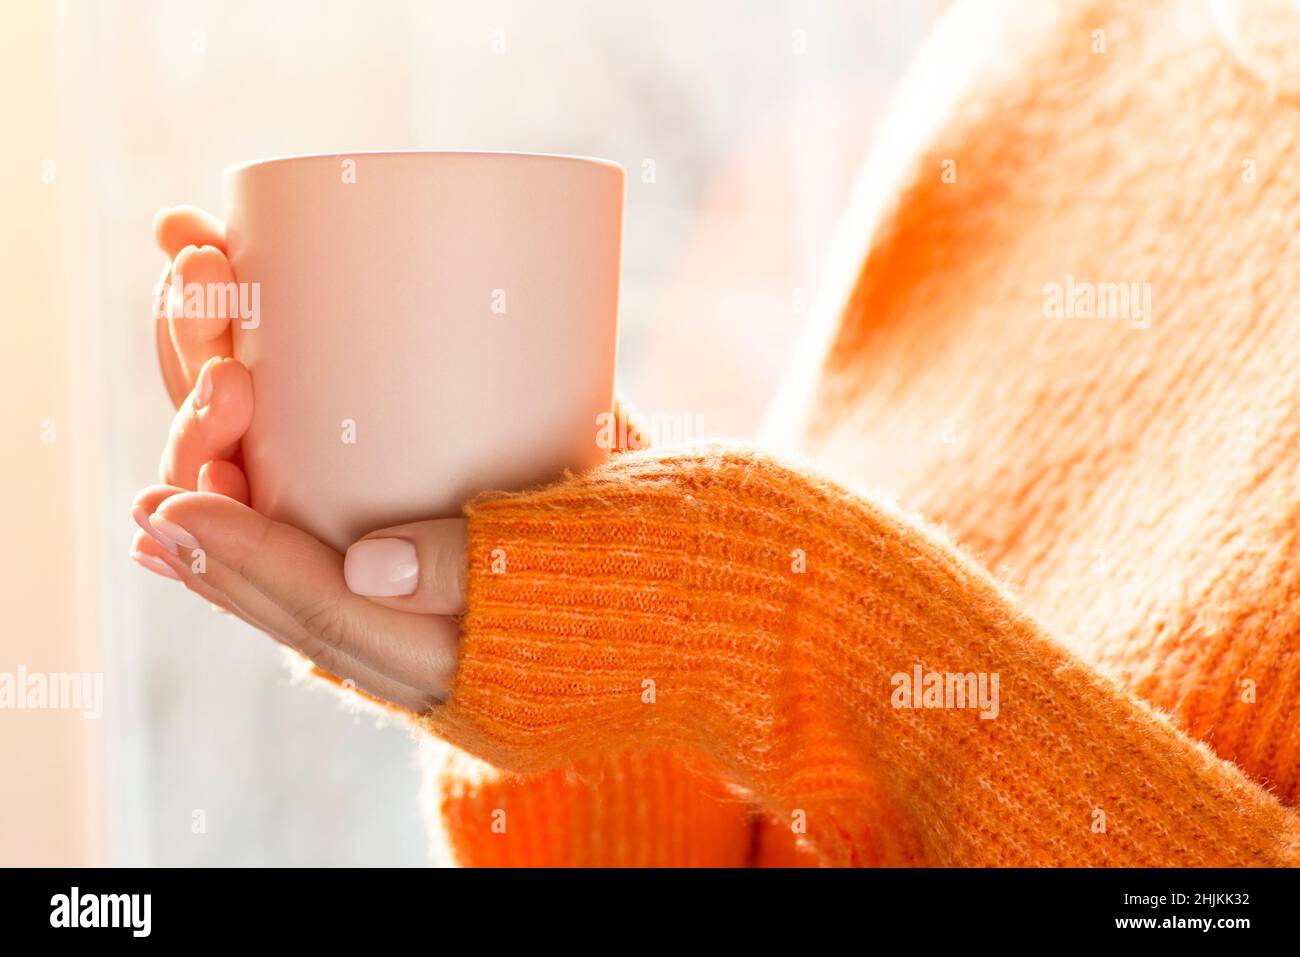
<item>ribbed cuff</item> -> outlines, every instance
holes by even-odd
[[[710,450],[689,454],[626,454],[595,471],[536,492],[482,497],[469,508],[469,592],[457,678],[450,702],[427,719],[432,730],[500,767],[532,771],[623,744],[675,746],[716,743],[715,718],[723,719],[728,733],[771,725],[772,689],[781,654],[781,634],[791,592],[803,588],[796,551],[805,537],[796,496],[781,493],[781,470],[749,453]]]

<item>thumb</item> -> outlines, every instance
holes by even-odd
[[[345,556],[344,573],[349,590],[382,605],[407,612],[444,615],[461,614],[465,609],[465,590],[467,574],[467,521],[461,517],[400,525],[372,532],[349,547]]]

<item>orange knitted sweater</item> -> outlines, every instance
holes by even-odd
[[[487,495],[469,507],[471,570],[458,679],[450,701],[421,722],[458,748],[430,758],[442,838],[465,864],[1300,865],[1300,316],[1297,311],[1300,198],[1300,51],[1264,22],[1267,2],[1239,6],[1175,0],[964,4],[945,21],[912,74],[855,203],[856,266],[818,348],[782,398],[799,450],[779,457],[731,446],[618,454],[607,466],[535,492]]]

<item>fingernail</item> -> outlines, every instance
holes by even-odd
[[[132,518],[142,530],[161,546],[173,554],[178,554],[178,550],[174,543],[166,540],[150,525],[150,514],[142,505],[135,505],[132,510]]]
[[[172,546],[173,551],[178,551],[181,546],[189,549],[196,549],[200,547],[198,541],[186,530],[176,523],[168,520],[156,513],[149,517],[149,521],[155,531],[168,543]]]
[[[174,580],[180,580],[179,574],[161,559],[155,556],[138,553],[133,553],[132,557],[143,567],[163,577]]]
[[[419,564],[415,546],[408,540],[392,538],[364,539],[353,544],[346,553],[344,570],[346,583],[354,594],[371,597],[389,597],[409,595],[416,591],[419,574]]]
[[[194,390],[193,409],[198,410],[204,408],[211,399],[213,388],[212,368],[220,361],[220,357],[215,356],[206,361],[198,376]]]

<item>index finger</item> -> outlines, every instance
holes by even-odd
[[[171,341],[187,381],[194,384],[200,370],[212,357],[229,357],[232,353],[231,319],[240,307],[234,274],[225,255],[214,246],[190,246],[183,248],[174,261],[166,307]]]
[[[192,361],[185,362],[173,339],[166,307],[170,298],[173,260],[188,246],[202,247],[209,246],[223,253],[226,249],[226,224],[213,215],[195,206],[162,207],[155,216],[153,227],[156,242],[168,259],[154,293],[154,315],[156,334],[156,346],[163,380],[173,406],[179,406],[194,384],[197,371]]]
[[[169,260],[174,259],[185,246],[213,246],[226,253],[226,227],[224,221],[202,209],[188,204],[174,207],[162,207],[155,216],[154,225],[155,240]]]

